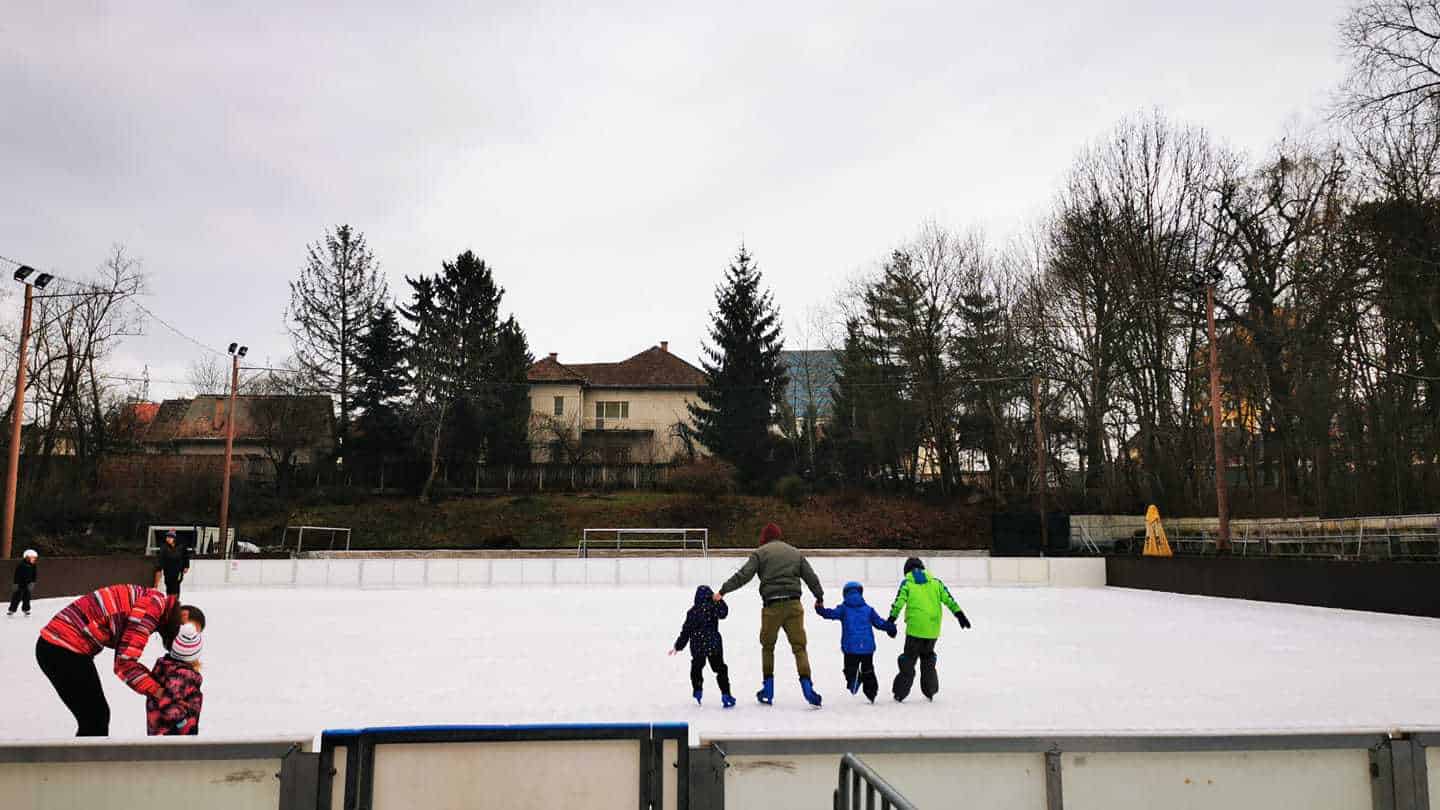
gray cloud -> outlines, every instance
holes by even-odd
[[[620,4],[601,10],[585,4],[358,3],[330,6],[261,2],[217,11],[184,3],[19,3],[0,20],[0,253],[73,275],[84,274],[118,241],[143,258],[152,280],[147,306],[211,346],[247,340],[261,357],[288,353],[281,315],[305,244],[339,221],[364,229],[400,295],[403,275],[434,271],[442,259],[471,248],[494,264],[535,349],[578,361],[617,359],[664,338],[686,357],[697,356],[713,286],[742,237],[757,255],[788,316],[830,298],[839,279],[882,256],[926,219],[983,227],[1000,239],[1041,213],[1076,151],[1124,115],[1156,104],[1243,149],[1262,150],[1291,119],[1312,115],[1340,75],[1333,31],[1343,0],[1191,3],[1090,1],[1060,3],[860,3]],[[155,325],[122,353],[129,372],[148,364],[157,377],[180,378],[198,350]]]

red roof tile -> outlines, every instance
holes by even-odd
[[[532,382],[574,382],[597,387],[672,388],[699,388],[706,384],[704,372],[659,346],[653,346],[619,363],[561,364],[553,355],[531,365],[527,378]]]

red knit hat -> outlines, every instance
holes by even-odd
[[[779,540],[782,536],[782,532],[779,526],[773,522],[766,524],[761,533],[760,537],[760,541],[762,545],[773,540]]]

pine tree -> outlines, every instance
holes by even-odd
[[[378,314],[373,318],[360,343],[355,359],[355,371],[359,380],[354,402],[358,414],[352,439],[353,457],[363,466],[380,471],[379,479],[383,488],[383,464],[388,459],[403,455],[407,433],[398,404],[409,391],[403,335],[394,308],[382,304]]]
[[[407,358],[413,372],[415,405],[427,442],[431,468],[421,494],[426,500],[443,456],[459,468],[476,464],[513,463],[528,459],[528,426],[529,404],[525,373],[532,360],[523,330],[512,316],[501,322],[499,312],[504,290],[497,285],[490,267],[468,250],[442,266],[441,274],[406,279],[411,288],[411,303],[399,311],[407,321]]]
[[[315,387],[331,394],[338,402],[338,442],[342,456],[348,442],[357,381],[353,363],[360,341],[376,310],[385,300],[386,285],[373,254],[368,248],[363,234],[347,225],[341,225],[332,232],[327,231],[323,240],[307,247],[306,262],[298,278],[290,283],[291,301],[288,312],[289,328],[296,359]]]
[[[784,471],[770,469],[774,439],[769,429],[775,422],[775,408],[782,400],[788,379],[780,355],[782,344],[779,314],[770,293],[761,289],[761,273],[743,244],[726,273],[725,281],[716,291],[716,308],[709,332],[711,343],[703,348],[702,366],[710,381],[699,393],[700,403],[689,406],[701,442],[719,457],[734,465],[744,486],[755,488]]]

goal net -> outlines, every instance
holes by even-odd
[[[301,526],[287,526],[282,541],[282,549],[298,554],[307,547],[311,550],[350,550],[351,529],[347,527]]]
[[[579,557],[588,557],[591,548],[622,550],[626,548],[680,550],[686,552],[695,549],[708,558],[708,528],[587,528],[582,530],[578,551]]]

